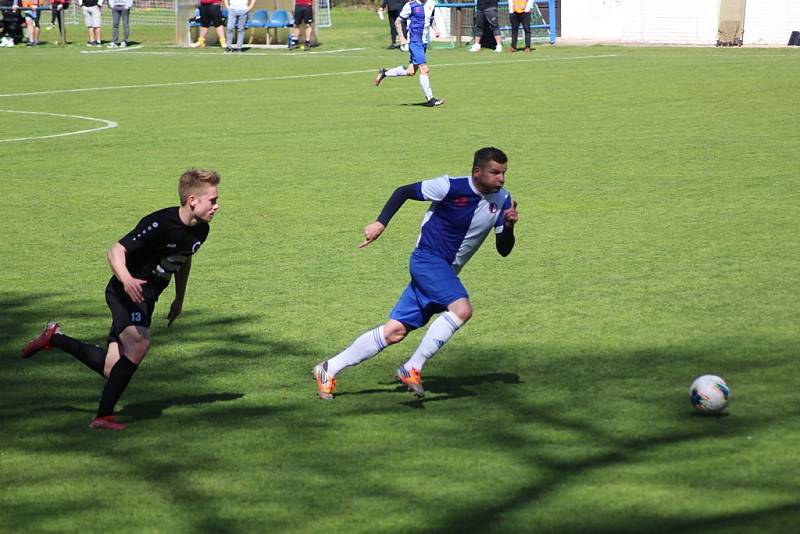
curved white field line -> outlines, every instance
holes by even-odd
[[[103,123],[104,125],[99,127],[88,129],[63,133],[46,135],[25,137],[6,139],[0,139],[0,143],[54,138],[88,133],[117,127],[119,123],[103,119],[90,117],[44,112],[9,110],[0,110],[0,113],[13,113],[35,115],[41,115],[61,117],[86,120]]]

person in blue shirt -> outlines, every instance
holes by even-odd
[[[431,324],[417,349],[407,362],[396,370],[395,377],[419,397],[425,396],[421,375],[422,367],[472,315],[472,307],[468,293],[458,277],[459,272],[481,245],[489,233],[494,229],[497,251],[505,258],[512,250],[515,242],[514,227],[518,220],[517,204],[504,188],[508,157],[498,148],[486,147],[475,152],[471,175],[462,177],[443,176],[402,186],[395,190],[375,222],[368,224],[364,230],[365,240],[358,246],[363,249],[379,238],[393,216],[406,200],[431,201],[423,220],[417,245],[411,255],[409,265],[411,280],[399,298],[386,323],[363,334],[339,354],[315,366],[312,372],[317,384],[317,395],[323,399],[332,399],[336,385],[336,376],[342,370],[375,356],[388,346],[402,341],[409,332],[423,326],[436,314],[441,314]]]
[[[444,99],[434,98],[429,79],[429,68],[427,64],[426,53],[430,39],[431,27],[436,37],[439,37],[439,32],[435,25],[434,18],[435,0],[422,1],[418,0],[412,0],[404,5],[395,23],[403,46],[407,45],[410,53],[409,63],[407,67],[401,65],[390,69],[380,67],[374,83],[377,87],[387,77],[414,76],[419,69],[420,74],[419,81],[426,100],[424,105],[431,107],[439,106],[445,103]],[[408,38],[402,33],[402,21],[407,21]]]

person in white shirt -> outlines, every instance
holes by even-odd
[[[130,28],[129,19],[130,11],[133,6],[133,0],[108,0],[112,10],[113,20],[113,41],[109,44],[109,48],[126,47],[130,37]],[[120,21],[122,21],[123,29],[123,39],[120,43],[119,36],[119,31]]]
[[[244,42],[245,28],[248,18],[248,13],[254,8],[255,0],[222,0],[228,12],[227,25],[227,40],[228,46],[225,52],[241,52]],[[236,47],[233,46],[233,34],[235,28],[237,35]]]

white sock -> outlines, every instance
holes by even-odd
[[[404,365],[405,370],[409,371],[413,368],[421,370],[427,360],[434,356],[435,354],[463,324],[463,321],[454,313],[449,310],[442,314],[431,324],[417,349],[410,359]]]
[[[429,76],[425,74],[420,74],[419,78],[419,82],[424,94],[425,94],[426,100],[430,100],[433,96],[432,90],[430,85]]]
[[[385,74],[388,77],[408,76],[407,68],[403,66],[398,66],[387,70]]]
[[[337,355],[327,361],[326,371],[332,376],[336,376],[341,370],[347,367],[355,365],[378,354],[387,346],[383,333],[383,326],[379,326],[361,335],[348,347]]]

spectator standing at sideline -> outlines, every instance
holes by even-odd
[[[80,5],[83,9],[85,24],[88,29],[89,41],[87,41],[87,46],[101,46],[101,9],[103,0],[78,0]]]
[[[509,16],[512,30],[511,45],[510,52],[517,52],[517,47],[519,26],[522,25],[525,37],[525,52],[531,52],[531,13],[533,5],[533,0],[509,0]]]
[[[498,0],[477,0],[475,11],[474,32],[474,42],[472,46],[469,50],[471,52],[478,52],[482,48],[480,43],[484,30],[488,28],[492,31],[496,42],[495,53],[502,53],[501,34],[500,36],[498,17]]]
[[[200,0],[200,28],[197,42],[192,45],[195,47],[204,48],[206,43],[206,37],[209,27],[213,25],[217,34],[221,47],[227,47],[222,20],[222,15],[220,6],[221,0]]]
[[[28,41],[27,46],[35,46],[39,44],[38,39],[40,31],[39,14],[38,8],[40,4],[41,0],[22,0],[18,5],[15,1],[14,7],[18,8],[20,4],[22,8],[22,14],[24,18],[28,35]]]
[[[397,43],[397,29],[395,23],[405,3],[405,0],[382,0],[382,4],[379,8],[379,16],[382,20],[384,11],[388,11],[388,18],[390,30],[391,44],[386,48],[391,49],[397,49],[401,47]],[[406,21],[403,20],[402,25],[403,34],[405,37],[407,30]]]
[[[51,10],[51,25],[58,23],[59,34],[64,41],[66,36],[64,25],[65,23],[63,19],[65,11],[69,8],[69,0],[50,0]]]
[[[133,0],[109,0],[109,5],[111,6],[113,18],[113,42],[109,44],[109,48],[126,47],[130,36],[130,30],[129,19],[130,11],[133,6]],[[122,21],[123,27],[123,39],[120,43],[119,36],[119,31],[120,21]]]
[[[228,13],[227,24],[227,38],[228,46],[225,52],[241,52],[244,42],[245,28],[248,18],[248,13],[254,8],[255,0],[223,0]],[[232,48],[233,44],[233,34],[235,28],[237,32],[236,48]]]
[[[300,25],[305,23],[305,42],[301,49],[307,49],[311,47],[311,41],[313,30],[313,0],[295,0],[294,21],[293,35],[294,41],[293,45],[290,44],[290,48],[295,48],[299,42],[300,30]]]

